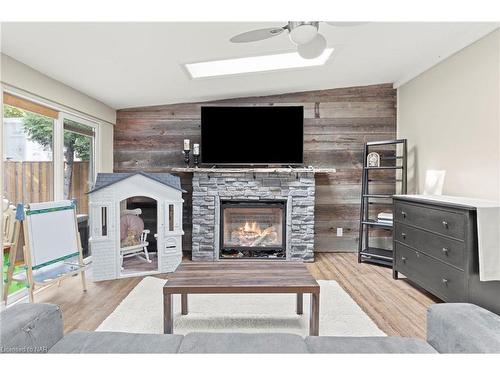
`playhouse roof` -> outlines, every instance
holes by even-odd
[[[167,173],[148,173],[140,171],[139,172],[125,173],[98,173],[97,176],[96,181],[92,189],[87,193],[92,193],[101,189],[107,187],[132,176],[137,175],[141,175],[145,177],[153,180],[169,187],[173,188],[182,192],[187,192],[181,188],[180,178],[171,174]]]

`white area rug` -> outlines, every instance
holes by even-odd
[[[220,294],[218,295],[189,295],[189,314],[185,316],[180,315],[180,295],[174,295],[174,333],[181,334],[192,332],[279,332],[294,333],[304,336],[308,335],[309,319],[309,295],[304,294],[304,315],[295,314],[296,294]],[[114,311],[104,321],[96,331],[116,331],[138,333],[163,333],[163,298],[162,289],[166,280],[153,277],[146,277],[136,286]],[[386,336],[340,286],[337,282],[320,280],[320,335],[325,336]]]

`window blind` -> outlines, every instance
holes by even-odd
[[[18,97],[8,93],[4,93],[3,98],[3,103],[24,110],[38,114],[44,116],[56,119],[58,118],[58,111],[52,109],[41,105],[37,103],[30,101],[20,97]]]

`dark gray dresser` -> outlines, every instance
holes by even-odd
[[[394,196],[394,253],[393,278],[398,279],[398,273],[402,274],[412,281],[446,302],[468,302],[476,304],[500,315],[500,281],[479,282],[479,271],[476,216],[476,208],[471,206],[419,199],[418,196]]]

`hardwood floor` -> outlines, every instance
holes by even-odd
[[[421,337],[425,339],[426,331],[426,311],[428,306],[441,301],[427,292],[410,284],[403,279],[397,280],[392,280],[392,269],[364,263],[357,264],[357,255],[352,253],[321,253],[316,256],[316,262],[309,265],[309,269],[316,279],[335,280],[342,286],[357,303],[386,334],[390,336]]]
[[[308,268],[316,279],[335,280],[345,289],[358,304],[387,335],[394,336],[408,336],[425,338],[426,312],[427,307],[439,300],[424,291],[416,288],[403,280],[393,280],[390,269],[367,264],[358,264],[356,255],[352,253],[318,253],[314,263],[308,264]],[[131,290],[140,282],[141,278],[137,277],[95,283],[88,280],[88,293],[82,293],[80,279],[76,277],[62,283],[59,287],[55,286],[42,291],[34,297],[36,302],[48,302],[60,305],[63,312],[65,333],[75,330],[95,330],[100,324],[118,305]],[[159,276],[167,279],[168,274]]]

